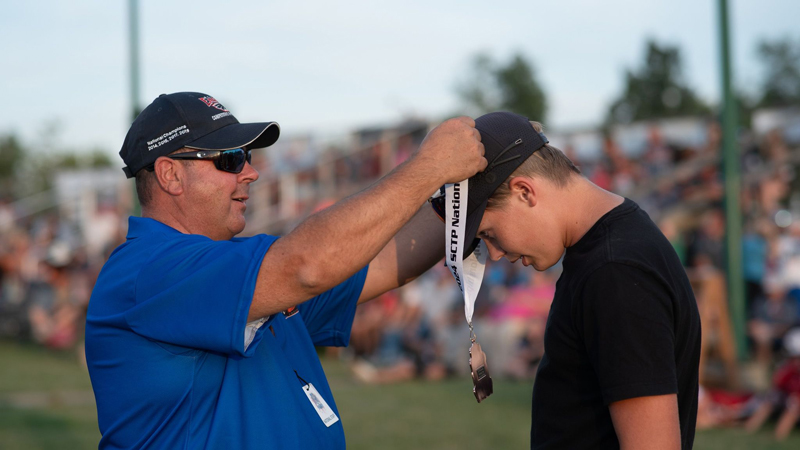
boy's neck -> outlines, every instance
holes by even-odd
[[[613,209],[623,203],[624,197],[602,189],[584,177],[578,177],[564,192],[567,199],[561,204],[565,205],[565,247],[570,247],[580,240],[600,218]]]

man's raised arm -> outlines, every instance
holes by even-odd
[[[264,317],[300,303],[339,284],[371,261],[412,217],[429,196],[443,184],[461,181],[484,169],[487,165],[479,134],[470,118],[461,117],[446,121],[431,131],[419,148],[409,159],[371,187],[340,202],[308,218],[289,234],[275,242],[265,256],[260,269],[248,320]]]

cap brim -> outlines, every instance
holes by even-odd
[[[191,142],[185,147],[201,150],[227,150],[246,147],[251,149],[268,147],[273,144],[278,140],[280,133],[280,126],[275,122],[267,122],[265,123],[237,123],[228,125]]]
[[[466,223],[465,246],[462,259],[466,259],[478,246],[480,239],[476,238],[483,215],[488,203],[488,198],[478,206],[474,212],[468,213],[468,217]],[[444,196],[433,199],[430,203],[435,213],[444,223],[446,221],[444,207]]]
[[[468,215],[465,234],[465,246],[463,255],[463,259],[466,259],[477,247],[480,241],[477,235],[483,215],[488,203],[488,199],[482,202],[475,210]]]

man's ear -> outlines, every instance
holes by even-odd
[[[154,164],[155,170],[154,170],[160,189],[165,192],[173,196],[182,194],[186,178],[185,167],[177,161],[167,157],[159,157]]]
[[[528,204],[528,206],[535,206],[537,202],[537,188],[534,182],[531,178],[523,176],[518,176],[513,178],[509,182],[509,187],[513,198],[518,199]]]

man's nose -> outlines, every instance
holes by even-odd
[[[505,252],[499,249],[490,243],[486,240],[484,240],[488,250],[490,260],[495,261],[499,261],[504,256]]]
[[[246,162],[244,167],[240,175],[240,179],[244,182],[254,182],[259,178],[259,174],[257,170],[248,162]]]

